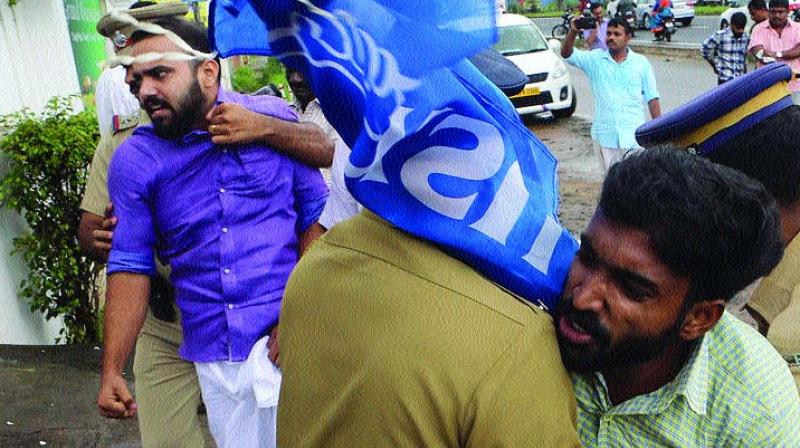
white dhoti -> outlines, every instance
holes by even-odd
[[[269,337],[265,336],[254,345],[245,362],[231,362],[225,361],[205,363],[195,363],[203,400],[206,406],[210,430],[218,447],[222,448],[245,447],[271,448],[276,446],[276,428],[277,406],[281,381],[281,373],[268,358],[267,342]]]

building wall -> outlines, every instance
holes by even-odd
[[[0,0],[0,85],[0,114],[7,114],[25,107],[35,110],[41,110],[52,96],[80,93],[63,4],[60,0],[22,0],[12,9],[5,0]],[[3,208],[0,212],[0,344],[52,344],[62,325],[56,321],[47,322],[41,314],[31,313],[26,302],[17,295],[18,285],[27,273],[20,258],[10,256],[12,239],[24,230],[24,220],[15,213]],[[0,177],[5,174],[5,162],[0,159]]]

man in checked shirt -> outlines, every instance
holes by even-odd
[[[729,27],[716,32],[706,39],[702,46],[702,56],[712,67],[718,78],[718,84],[722,84],[746,73],[746,62],[745,57],[750,37],[745,31],[747,19],[744,13],[738,12],[731,16],[731,23]]]

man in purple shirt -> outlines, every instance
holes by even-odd
[[[265,359],[278,361],[277,324],[284,286],[299,256],[315,235],[310,230],[321,212],[328,194],[319,172],[260,143],[231,146],[213,144],[206,116],[211,109],[222,103],[231,103],[285,120],[296,120],[296,115],[283,100],[268,96],[250,97],[224,92],[219,85],[219,64],[210,53],[205,28],[180,19],[157,23],[175,34],[140,32],[133,34],[133,56],[128,62],[126,81],[154,124],[136,130],[116,151],[109,169],[109,191],[118,220],[108,263],[108,284],[104,329],[105,347],[98,404],[102,414],[111,417],[131,417],[137,408],[121,374],[146,314],[150,277],[155,271],[154,254],[172,267],[171,277],[182,318],[184,341],[179,354],[196,365],[212,433],[219,446],[273,446],[275,409],[281,374]]]
[[[602,3],[592,3],[590,6],[590,10],[593,17],[595,19],[596,27],[592,29],[583,30],[582,34],[585,42],[589,50],[593,50],[597,49],[606,50],[608,49],[606,42],[607,29],[609,19],[605,16]]]

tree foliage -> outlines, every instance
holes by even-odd
[[[232,86],[235,91],[243,93],[252,93],[264,85],[258,73],[253,68],[248,65],[244,65],[237,68],[233,73],[231,77]]]
[[[13,254],[19,254],[25,261],[29,270],[28,277],[21,282],[19,294],[29,302],[32,311],[41,311],[49,319],[62,315],[65,325],[58,340],[66,342],[93,342],[99,338],[96,330],[98,295],[95,284],[98,267],[82,255],[76,236],[81,213],[79,205],[84,192],[88,163],[91,159],[99,136],[97,121],[91,112],[74,113],[72,97],[52,99],[41,114],[25,110],[0,117],[0,151],[8,160],[8,172],[0,182],[0,203],[20,213],[26,220],[31,231],[13,239]]]

